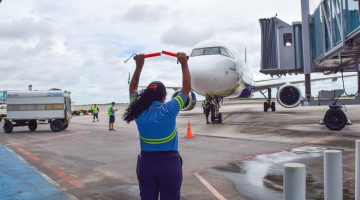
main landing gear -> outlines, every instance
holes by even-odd
[[[271,109],[272,112],[274,112],[276,111],[276,106],[275,102],[271,102],[272,97],[271,92],[271,88],[268,88],[267,91],[267,97],[264,92],[260,91],[261,94],[265,97],[266,101],[265,103],[264,101],[264,112],[269,112],[267,111]]]
[[[351,123],[348,119],[346,115],[343,110],[343,106],[331,105],[330,104],[330,109],[326,112],[324,117],[320,124],[324,124],[327,128],[334,131],[338,131],[342,129],[347,125],[351,125]]]
[[[211,114],[211,123],[214,124],[221,124],[222,122],[222,114],[220,112],[220,105],[223,101],[223,98],[216,97],[214,98],[207,98],[206,100],[209,105],[209,107]]]

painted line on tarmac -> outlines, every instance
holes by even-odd
[[[228,115],[224,117],[222,121],[224,122],[225,121],[233,115],[233,113],[229,113]]]
[[[17,146],[40,141],[44,141],[48,140],[57,139],[69,136],[85,134],[89,134],[91,132],[87,131],[75,131],[72,133],[65,134],[53,136],[37,139],[32,139],[19,142],[16,142],[5,144],[7,146]]]
[[[222,195],[207,181],[201,176],[197,173],[194,174],[205,187],[219,200],[226,200],[226,198]]]
[[[18,151],[23,155],[45,167],[48,170],[55,176],[66,182],[72,186],[73,188],[80,189],[84,187],[84,184],[78,180],[74,177],[68,174],[64,171],[53,165],[47,164],[43,161],[37,156],[28,151],[25,150],[17,146],[14,148]]]
[[[34,161],[40,161],[40,159],[38,158],[39,157],[19,147],[15,147],[17,151],[19,151],[21,153]]]

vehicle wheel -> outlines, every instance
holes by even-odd
[[[346,126],[347,122],[347,118],[344,112],[340,109],[329,109],[326,113],[324,118],[324,122],[327,128],[328,128],[331,130],[338,131],[342,129]]]
[[[53,132],[58,132],[62,130],[64,130],[64,122],[61,120],[57,119],[52,121],[51,120],[50,127]]]
[[[13,125],[11,121],[7,120],[7,122],[6,120],[3,127],[5,132],[6,133],[12,133],[13,129]]]
[[[69,124],[65,124],[64,126],[64,130],[68,128]]]
[[[274,112],[276,111],[276,106],[275,102],[271,102],[271,111]]]
[[[28,124],[28,126],[30,130],[31,131],[35,131],[37,128],[37,121],[35,120],[30,120]]]
[[[267,102],[264,102],[264,112],[268,112],[268,108],[269,106]]]

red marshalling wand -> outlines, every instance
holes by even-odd
[[[154,57],[161,56],[161,52],[156,52],[158,53],[154,53],[144,54],[144,58],[149,58]]]
[[[144,58],[149,58],[154,57],[161,56],[161,52],[158,52],[154,53],[144,54]],[[127,63],[133,56],[136,56],[135,52],[134,54],[132,54],[129,58],[124,61],[124,63]],[[135,61],[135,57],[134,58]]]
[[[177,53],[170,52],[168,51],[164,51],[163,49],[162,54],[163,54],[175,57],[177,57]]]

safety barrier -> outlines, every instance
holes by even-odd
[[[324,194],[325,200],[343,200],[343,175],[342,150],[325,150],[324,153]],[[284,191],[283,196],[284,200],[306,200],[306,168],[304,164],[296,163],[288,163],[284,165],[283,184]],[[355,200],[360,200],[360,140],[356,140],[355,171]]]

